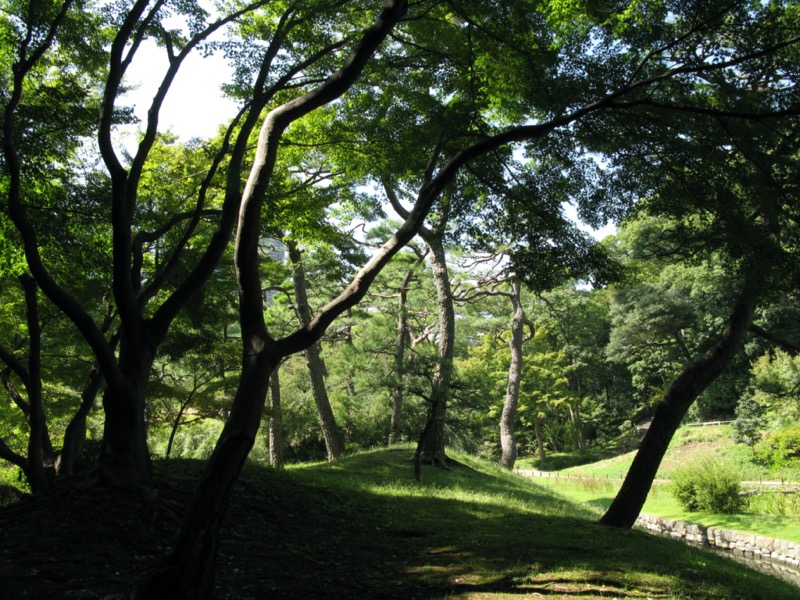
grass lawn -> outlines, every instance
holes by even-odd
[[[486,463],[457,456],[461,463],[448,471],[425,467],[420,482],[413,481],[412,448],[394,448],[349,456],[334,463],[308,464],[279,471],[249,463],[236,486],[220,540],[217,599],[233,600],[341,598],[435,599],[452,598],[471,600],[514,598],[736,599],[795,600],[799,595],[796,587],[682,543],[639,532],[602,527],[596,521],[596,508],[568,499],[535,482]],[[172,460],[157,462],[160,485],[157,498],[144,498],[83,485],[28,498],[0,510],[0,599],[41,598],[51,600],[121,600],[137,578],[162,556],[171,543],[201,462]]]
[[[750,448],[734,442],[730,425],[715,425],[700,427],[682,427],[677,431],[661,464],[657,478],[668,481],[674,471],[696,461],[711,460],[738,474],[743,481],[799,481],[798,469],[771,470],[752,463]],[[620,445],[619,454],[593,462],[568,467],[553,473],[551,478],[541,477],[534,478],[535,483],[552,490],[570,500],[582,503],[599,512],[609,507],[635,455],[635,451],[624,451],[625,447]],[[800,542],[800,521],[796,507],[788,511],[790,517],[771,514],[744,514],[730,515],[684,511],[668,490],[668,483],[655,483],[642,512],[666,518]],[[569,464],[583,461],[562,456],[552,460],[553,464]],[[537,462],[529,460],[521,460],[517,468],[537,468]],[[566,476],[596,478],[591,480],[569,480]],[[753,507],[758,506],[754,498]]]
[[[723,514],[685,511],[669,491],[669,484],[656,484],[651,491],[641,512],[669,519],[678,520],[706,526],[733,530],[792,541],[800,543],[800,521],[797,517],[762,514]],[[604,480],[580,480],[563,477],[532,477],[533,484],[545,487],[571,501],[579,502],[596,511],[598,515],[610,505],[621,484],[620,479]]]
[[[710,460],[718,463],[738,473],[742,481],[768,481],[773,480],[800,481],[800,470],[795,468],[772,469],[752,463],[751,449],[734,441],[731,425],[712,425],[701,427],[682,427],[677,431],[661,464],[657,478],[669,479],[673,471],[695,461]],[[564,466],[545,470],[557,470],[561,473],[606,478],[604,477],[623,479],[637,451],[624,445],[617,445],[618,451],[612,456],[590,461],[597,453],[580,454],[575,458],[570,459],[568,455],[557,455],[548,459],[549,464]],[[517,468],[541,469],[536,459],[522,459],[517,462]]]

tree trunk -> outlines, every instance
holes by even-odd
[[[439,338],[437,363],[433,378],[427,423],[420,437],[415,456],[415,462],[417,469],[420,462],[446,467],[445,438],[444,431],[447,405],[449,400],[453,366],[455,329],[455,314],[445,253],[441,238],[435,235],[422,235],[431,250],[430,260],[436,290],[439,316]]]
[[[717,343],[700,359],[688,366],[673,383],[656,407],[654,417],[621,487],[612,504],[600,520],[605,525],[627,528],[632,527],[638,517],[671,439],[694,400],[714,381],[729,364],[742,345],[751,323],[756,305],[763,292],[766,269],[752,268],[746,275],[744,284],[727,323]]]
[[[412,220],[378,251],[359,272],[354,280],[314,323],[277,342],[269,336],[264,319],[258,248],[261,237],[261,221],[263,202],[276,163],[278,144],[284,130],[294,121],[341,96],[352,85],[381,43],[407,11],[408,5],[404,0],[388,0],[386,6],[341,68],[318,87],[272,110],[265,118],[258,140],[255,160],[242,197],[234,254],[240,302],[239,311],[242,336],[242,365],[239,384],[228,418],[190,503],[173,552],[164,562],[140,579],[131,599],[209,600],[213,595],[219,532],[234,484],[251,449],[260,424],[271,375],[284,356],[307,348],[319,339],[330,321],[361,299],[380,270],[401,247],[413,237],[417,221]]]
[[[513,469],[517,455],[515,435],[515,423],[523,361],[522,347],[523,343],[523,330],[525,317],[520,298],[520,285],[515,280],[512,284],[511,299],[514,312],[512,321],[510,347],[511,357],[508,374],[507,391],[501,416],[500,429],[501,457],[500,465],[508,469]]]
[[[281,395],[279,372],[279,367],[276,367],[270,379],[269,433],[268,431],[269,449],[269,460],[272,467],[279,468],[283,465],[283,429],[282,418]]]
[[[62,449],[56,461],[55,466],[57,475],[70,475],[73,471],[75,462],[82,450],[86,437],[86,420],[94,405],[103,380],[102,374],[96,362],[89,375],[89,379],[82,392],[79,409],[70,421],[65,431]]]
[[[397,324],[394,357],[395,383],[393,393],[392,413],[390,427],[390,436],[389,443],[394,444],[399,442],[401,438],[402,409],[404,396],[405,352],[408,335],[407,312],[407,303],[408,287],[413,276],[413,271],[409,270],[403,278],[399,292],[398,320]]]
[[[583,424],[580,405],[581,401],[579,397],[578,399],[569,403],[569,407],[570,419],[575,432],[577,446],[579,451],[584,452],[587,448],[583,428]]]
[[[414,458],[416,479],[420,478],[420,462],[446,467],[447,463],[444,429],[453,368],[455,328],[455,314],[443,241],[444,232],[448,221],[448,211],[445,207],[434,230],[423,225],[419,225],[419,233],[430,250],[430,260],[437,297],[439,322],[437,363],[432,382],[429,409],[426,424],[419,438]],[[403,206],[389,181],[384,181],[383,185],[388,198],[394,209],[402,218],[408,220],[411,214]]]
[[[252,348],[263,347],[245,353],[245,363],[231,412],[188,507],[173,553],[160,565],[146,575],[138,584],[131,599],[148,600],[165,600],[172,599],[209,600],[213,594],[220,526],[225,515],[232,488],[254,443],[259,427],[271,374],[278,363],[274,350],[275,344],[269,340],[262,340],[258,343],[248,345]]]
[[[32,275],[25,273],[17,277],[24,293],[28,343],[27,365],[23,365],[9,350],[0,347],[0,357],[8,366],[0,375],[0,379],[14,402],[24,415],[29,428],[26,452],[24,456],[15,453],[3,443],[2,457],[21,467],[33,492],[37,492],[47,488],[55,477],[56,452],[52,445],[43,404],[41,372],[41,359],[42,333],[39,318],[38,287]],[[12,371],[21,381],[27,395],[27,401],[13,383],[10,377]]]
[[[340,431],[337,425],[327,392],[324,376],[326,369],[322,358],[319,344],[315,343],[305,351],[311,381],[311,385],[321,429],[325,443],[328,461],[333,461],[341,457],[344,453],[344,442]]]
[[[545,448],[544,443],[544,438],[542,428],[542,418],[538,416],[534,418],[534,431],[537,443],[537,449],[538,457],[540,462],[544,462],[546,458]]]
[[[38,287],[35,281],[31,276],[25,274],[18,277],[25,294],[28,331],[29,335],[28,379],[26,383],[29,405],[29,415],[28,420],[30,429],[27,453],[27,464],[26,475],[34,493],[47,487],[52,471],[44,465],[45,453],[45,436],[50,437],[47,433],[42,394],[41,367],[41,331],[38,312]]]
[[[103,397],[103,403],[105,414],[102,449],[100,459],[100,472],[109,484],[123,488],[143,489],[150,486],[152,477],[152,466],[147,443],[147,431],[144,414],[145,397],[142,382],[135,382],[130,390],[107,389]]]
[[[107,483],[116,487],[132,489],[152,493],[152,464],[147,441],[146,408],[146,389],[154,353],[139,343],[129,343],[123,339],[121,344],[119,364],[127,366],[121,381],[122,385],[108,383],[103,396],[103,405],[105,413],[102,448],[99,465],[101,474]]]
[[[186,400],[182,402],[171,429],[167,447],[165,454],[165,459],[170,457],[175,438],[183,416],[190,403],[194,398],[198,387],[195,382],[195,387],[187,396]]]
[[[328,461],[334,461],[344,454],[344,446],[341,434],[337,426],[332,408],[328,396],[324,378],[325,368],[319,344],[315,343],[305,350],[306,358],[310,376],[312,391],[326,447]],[[296,242],[289,240],[285,241],[294,270],[293,277],[297,312],[302,327],[308,327],[312,320],[312,316],[307,294],[307,288],[301,253]]]

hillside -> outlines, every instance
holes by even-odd
[[[788,469],[776,471],[754,464],[751,460],[751,448],[734,441],[730,425],[710,425],[701,427],[693,426],[685,426],[678,429],[661,464],[657,477],[663,479],[669,479],[674,470],[686,465],[705,460],[711,460],[728,465],[738,473],[743,481],[798,480],[800,476],[797,471]],[[563,474],[568,474],[597,477],[624,478],[637,450],[625,450],[618,455],[559,470]],[[529,464],[525,461],[519,461],[518,466]],[[567,462],[565,458],[560,462]]]
[[[413,481],[410,448],[357,454],[334,464],[305,465],[278,472],[250,464],[236,490],[221,546],[218,599],[290,598],[498,598],[505,597],[602,598],[795,598],[798,589],[692,548],[638,532],[611,530],[595,524],[592,514],[528,480],[466,458],[449,472],[425,468],[421,485]],[[161,481],[158,499],[152,501],[74,484],[50,495],[27,499],[0,511],[1,598],[94,599],[121,600],[131,584],[169,545],[198,463],[172,461],[158,464]]]

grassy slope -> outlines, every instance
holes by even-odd
[[[797,588],[682,544],[636,532],[607,529],[596,524],[591,510],[559,497],[535,482],[462,457],[466,464],[447,472],[424,468],[422,483],[413,482],[412,451],[407,448],[362,453],[332,464],[305,465],[278,472],[250,464],[237,486],[221,540],[218,599],[235,600],[270,598],[460,598],[469,599],[525,597],[584,598],[797,598]],[[199,464],[174,461],[158,465],[165,479],[156,501],[79,486],[0,509],[0,598],[118,599],[174,538],[176,520]]]
[[[800,479],[800,473],[791,469],[776,471],[754,464],[751,460],[751,450],[743,444],[738,444],[733,440],[731,427],[726,424],[701,427],[682,427],[677,431],[663,460],[658,474],[659,478],[669,479],[671,472],[687,463],[707,458],[722,462],[740,473],[742,480]],[[540,468],[544,470],[559,470],[565,474],[575,474],[598,477],[623,478],[635,455],[637,443],[627,439],[606,451],[599,451],[584,456],[564,455],[555,455],[547,459],[550,466],[541,467],[536,459],[522,459],[517,462],[517,468]]]
[[[470,462],[447,473],[426,468],[421,485],[412,481],[411,450],[397,449],[360,454],[335,463],[302,466],[277,475],[306,490],[292,514],[302,513],[302,536],[298,539],[298,529],[287,537],[295,542],[296,559],[314,569],[325,567],[327,591],[351,597],[387,595],[398,598],[484,598],[553,596],[557,597],[680,598],[794,598],[798,590],[742,569],[741,566],[675,543],[636,532],[612,530],[596,525],[592,511],[556,496],[537,484],[481,463]],[[296,587],[288,596],[311,597],[320,593],[318,580],[309,586],[309,573],[292,571],[287,563],[272,585],[285,589],[287,574]],[[276,475],[264,473],[260,480],[266,484]]]
[[[704,427],[684,427],[678,430],[661,464],[658,474],[659,479],[669,479],[674,469],[703,460],[712,460],[722,463],[739,474],[743,481],[797,480],[797,472],[789,470],[775,472],[754,464],[750,461],[750,449],[733,441],[730,426],[721,425]],[[642,511],[670,519],[681,520],[800,542],[800,523],[797,518],[755,514],[731,515],[684,511],[669,492],[666,485],[655,485]],[[610,505],[633,458],[635,450],[599,461],[561,470],[558,475],[593,477],[606,480],[591,482],[570,482],[553,479],[539,482],[573,500],[586,503],[598,509],[605,509]]]
[[[723,463],[740,474],[742,480],[767,480],[775,478],[797,476],[791,471],[773,472],[766,468],[754,464],[751,460],[751,450],[744,445],[735,443],[732,437],[732,431],[730,425],[715,425],[703,427],[682,427],[677,431],[661,464],[658,474],[658,478],[669,479],[674,470],[700,460],[708,459]],[[589,465],[583,465],[566,470],[571,473],[618,477],[623,478],[635,454],[635,450],[606,460]]]

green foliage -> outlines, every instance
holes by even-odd
[[[786,467],[800,466],[800,425],[792,425],[777,430],[766,436],[754,446],[754,460],[760,464],[776,469]]]
[[[740,495],[740,482],[736,473],[726,469],[718,463],[709,461],[703,461],[685,467],[674,472],[670,490],[686,511],[701,511],[725,513],[737,513],[742,509],[743,501]]]
[[[201,419],[182,425],[177,431],[170,456],[172,458],[186,458],[204,460],[210,456],[224,423],[218,419]],[[167,426],[152,430],[150,435],[151,445],[151,453],[155,456],[161,457],[165,456],[171,428]]]
[[[800,417],[800,355],[793,356],[779,348],[771,352],[765,353],[754,362],[751,369],[752,378],[753,400],[765,412],[772,427],[780,427],[797,422]]]
[[[795,490],[790,489],[784,490],[762,490],[757,490],[757,493],[748,494],[746,501],[745,512],[749,514],[774,515],[781,517],[788,517],[797,521],[800,517],[800,493]]]
[[[734,438],[737,442],[745,444],[749,446],[753,446],[761,439],[766,423],[763,407],[754,400],[751,394],[745,394],[739,401],[736,408],[736,419],[733,424],[734,434]]]
[[[609,359],[630,371],[637,398],[644,413],[657,402],[684,368],[703,355],[722,331],[738,284],[727,263],[731,260],[723,255],[692,251],[675,229],[681,227],[681,222],[671,218],[638,216],[625,222],[617,235],[607,241],[626,268],[626,281],[614,289],[610,307],[611,331],[606,353]],[[738,399],[748,386],[748,357],[741,351],[734,359],[731,368],[708,387],[692,408],[690,417],[694,420],[732,419]]]

